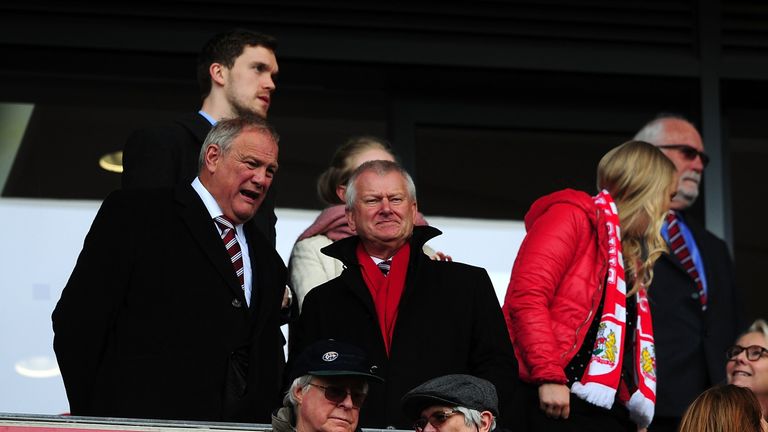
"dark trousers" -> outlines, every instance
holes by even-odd
[[[610,410],[599,407],[582,400],[571,394],[570,405],[570,414],[568,419],[551,419],[539,408],[538,385],[521,384],[527,396],[525,402],[528,426],[527,430],[534,432],[636,432],[637,427],[629,418],[628,411],[617,401]]]
[[[654,417],[653,421],[649,427],[649,432],[676,432],[678,428],[681,418],[673,417]]]

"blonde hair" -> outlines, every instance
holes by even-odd
[[[739,336],[739,338],[749,333],[758,333],[762,335],[768,345],[768,323],[763,319],[756,319],[749,327],[746,331]]]
[[[760,405],[756,397],[749,389],[730,384],[724,386],[711,388],[698,396],[686,411],[679,426],[679,432],[761,432],[760,420],[762,415]]]
[[[646,142],[633,140],[622,144],[606,153],[600,161],[597,168],[598,188],[607,190],[615,202],[618,209],[622,238],[622,250],[628,282],[631,281],[631,289],[627,291],[627,296],[635,294],[639,289],[648,287],[652,280],[654,263],[667,249],[666,243],[661,235],[661,229],[675,186],[675,166],[658,148]]]

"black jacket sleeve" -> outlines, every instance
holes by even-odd
[[[53,329],[55,334],[53,344],[69,400],[71,413],[75,415],[89,415],[93,388],[106,347],[109,333],[125,290],[125,281],[129,280],[126,274],[130,271],[129,256],[132,252],[134,235],[124,222],[130,218],[130,208],[121,197],[121,192],[115,192],[106,199],[95,218],[73,271],[52,316]]]

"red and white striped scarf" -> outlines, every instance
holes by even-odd
[[[635,384],[631,393],[628,389],[629,383],[621,383],[621,377],[625,332],[626,334],[626,286],[621,243],[621,235],[617,208],[608,192],[604,189],[593,200],[604,217],[608,236],[608,272],[606,280],[604,303],[597,336],[590,361],[580,382],[575,382],[570,390],[581,399],[606,409],[611,408],[621,385],[623,391],[619,391],[619,400],[627,406],[631,419],[640,427],[647,427],[653,418],[656,396],[656,365],[651,316],[646,294],[644,289],[640,289],[637,294],[637,324],[634,337],[635,355]]]

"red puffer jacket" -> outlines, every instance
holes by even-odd
[[[565,368],[581,346],[600,302],[607,268],[607,233],[602,216],[590,196],[583,192],[567,189],[539,198],[531,207],[525,218],[527,234],[519,250],[512,272],[503,309],[508,328],[519,364],[520,379],[530,383],[567,383]]]

